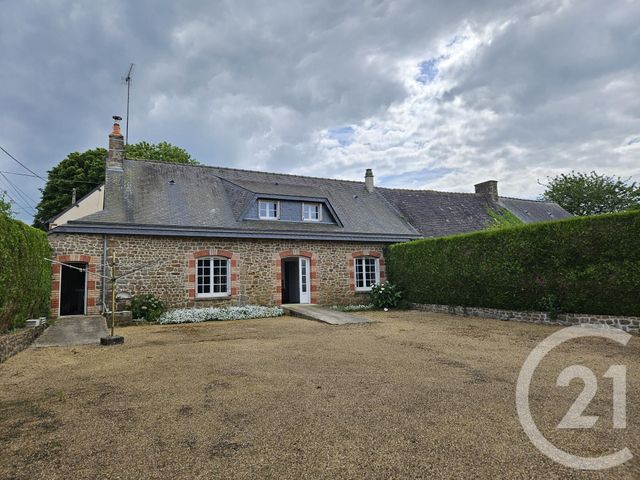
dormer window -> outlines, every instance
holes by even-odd
[[[279,202],[274,200],[259,200],[259,208],[258,206],[259,214],[259,218],[269,220],[275,220],[279,219],[280,213]]]
[[[322,211],[320,203],[302,203],[302,213],[303,221],[317,221],[315,222],[321,221]]]

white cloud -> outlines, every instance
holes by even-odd
[[[640,57],[636,54],[640,43],[640,4],[619,0],[610,2],[537,0],[525,1],[343,1],[331,3],[251,2],[211,2],[193,0],[176,5],[152,1],[128,2],[115,0],[109,3],[63,2],[18,3],[5,7],[0,23],[0,46],[3,52],[0,144],[42,173],[73,151],[105,145],[111,115],[124,112],[125,90],[121,78],[131,60],[135,63],[131,125],[131,140],[169,141],[185,148],[204,163],[360,179],[365,168],[373,167],[380,184],[471,191],[473,183],[492,177],[499,180],[502,193],[533,197],[542,190],[535,180],[575,168],[625,176],[640,174],[636,138],[640,138]],[[25,190],[37,197],[37,183],[20,180]],[[19,168],[8,159],[0,156],[0,170]]]

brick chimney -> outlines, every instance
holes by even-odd
[[[372,170],[373,169],[367,169],[365,175],[365,187],[368,192],[371,193],[374,191],[374,176]]]
[[[499,201],[498,200],[498,182],[494,180],[490,180],[476,184],[475,185],[475,193],[487,196],[489,198],[495,202]]]
[[[118,116],[113,116],[114,122],[112,131],[109,136],[109,146],[106,166],[107,170],[112,169],[119,170],[123,170],[124,150],[124,138],[121,132],[119,122],[123,119]]]

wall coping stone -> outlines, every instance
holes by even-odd
[[[416,310],[460,316],[482,317],[506,321],[513,321],[554,325],[576,325],[603,328],[616,328],[631,333],[640,333],[640,317],[607,315],[599,315],[580,313],[572,313],[558,314],[556,319],[551,318],[548,312],[536,311],[520,311],[483,307],[469,307],[435,304],[428,304],[410,303],[411,307]]]
[[[47,327],[49,325],[45,324],[37,327],[27,328],[23,328],[16,332],[0,335],[0,364],[12,356],[27,348]]]

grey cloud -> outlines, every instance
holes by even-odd
[[[129,62],[135,62],[130,140],[169,141],[185,148],[204,163],[357,178],[366,165],[379,169],[379,178],[441,168],[450,175],[426,177],[423,185],[465,190],[478,171],[499,174],[519,190],[528,181],[527,195],[535,194],[535,177],[569,167],[568,160],[579,156],[578,165],[630,171],[629,154],[611,149],[638,135],[638,86],[639,7],[634,2],[607,2],[564,2],[565,10],[558,11],[558,1],[460,1],[220,2],[198,1],[176,2],[136,1],[88,2],[72,1],[22,2],[4,6],[0,24],[1,59],[0,89],[0,144],[42,174],[70,152],[105,145],[111,115],[124,112],[125,89],[121,79]],[[450,40],[466,27],[479,31],[489,24],[513,23],[480,50],[467,66],[453,72],[449,90],[431,99],[415,98],[397,69],[404,61],[419,63],[436,55],[439,43]],[[428,119],[415,118],[391,129],[408,128],[391,149],[384,137],[367,136],[364,142],[347,145],[342,156],[319,147],[321,134],[329,129],[351,125],[363,129],[367,122],[387,123],[390,109],[413,101],[433,104]],[[16,177],[16,181],[34,198],[41,183]],[[475,124],[485,109],[496,113],[489,128],[480,128]],[[586,153],[580,149],[597,137],[607,145]],[[20,171],[20,167],[0,156],[0,170]],[[459,125],[467,125],[468,135],[455,132]]]

